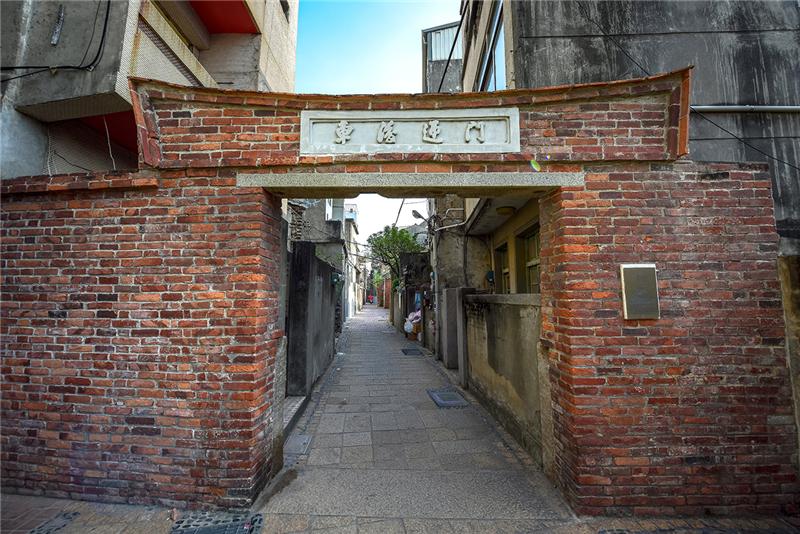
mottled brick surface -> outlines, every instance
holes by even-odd
[[[279,203],[261,190],[236,188],[232,173],[175,171],[148,178],[135,175],[20,180],[7,186],[12,192],[26,182],[31,192],[5,194],[2,210],[2,341],[2,471],[4,487],[44,491],[51,495],[112,501],[235,505],[245,503],[264,482],[269,462],[271,406],[275,350],[282,331],[276,329]],[[57,187],[63,182],[79,183],[79,189]]]
[[[342,96],[269,94],[185,88],[140,79],[131,84],[143,170],[132,174],[46,176],[3,180],[3,346],[2,453],[4,486],[86,499],[230,506],[248,502],[269,475],[273,412],[274,367],[277,344],[279,206],[276,198],[258,189],[235,188],[235,173],[308,172],[310,181],[327,172],[530,172],[533,158],[547,171],[585,171],[586,186],[553,191],[541,199],[543,348],[549,367],[554,425],[554,462],[546,470],[580,513],[647,514],[766,513],[797,512],[796,437],[784,348],[770,182],[766,167],[674,163],[687,152],[688,70],[641,80],[483,94]],[[520,108],[520,154],[360,154],[304,157],[299,155],[299,116],[302,109],[421,109],[513,106]],[[663,317],[655,322],[621,320],[619,263],[655,262],[658,266]]]
[[[767,166],[699,165],[688,163],[587,167],[586,187],[562,189],[541,200],[542,254],[543,347],[549,359],[557,452],[552,472],[580,513],[692,514],[797,512],[798,490],[795,456],[797,448],[790,384],[784,345],[780,290],[776,264],[777,242]],[[619,264],[653,262],[658,268],[661,320],[622,320]]]

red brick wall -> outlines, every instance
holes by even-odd
[[[134,81],[132,94],[141,107],[137,112],[139,137],[144,164],[161,168],[210,167],[268,167],[270,172],[286,172],[288,166],[304,166],[291,169],[321,172],[378,172],[388,163],[406,162],[395,166],[394,172],[439,172],[460,171],[459,163],[479,162],[482,170],[493,170],[493,164],[519,162],[521,169],[530,170],[529,160],[568,162],[623,160],[670,161],[686,152],[685,136],[688,100],[688,70],[649,79],[579,86],[478,94],[383,95],[368,97],[317,95],[281,95],[196,89],[144,81]],[[345,154],[330,156],[300,156],[300,114],[303,109],[375,110],[491,107],[516,106],[520,108],[521,152],[514,154],[471,154],[409,153]],[[463,170],[479,170],[472,166]]]
[[[541,201],[542,252],[543,342],[549,356],[557,445],[554,475],[579,513],[704,514],[797,512],[797,436],[792,414],[792,397],[784,347],[780,290],[776,268],[777,236],[774,224],[770,180],[766,166],[701,165],[687,164],[587,167],[586,186],[557,191]],[[622,320],[619,264],[653,262],[658,266],[661,320]]]
[[[528,160],[537,159],[549,171],[587,171],[585,187],[562,189],[541,199],[543,340],[549,361],[556,433],[554,478],[580,513],[704,513],[797,511],[796,438],[786,364],[775,258],[776,244],[769,179],[764,169],[668,163],[685,153],[688,100],[688,72],[649,79],[529,91],[457,95],[350,97],[283,95],[193,89],[139,81],[132,87],[142,163],[158,169],[127,176],[35,178],[3,181],[3,485],[58,495],[118,501],[244,505],[266,479],[270,452],[272,378],[276,344],[279,209],[276,199],[258,189],[235,188],[235,172],[532,172]],[[297,119],[301,109],[421,109],[500,106],[520,107],[522,152],[515,154],[382,154],[300,157]],[[618,264],[653,261],[659,266],[662,320],[622,321]]]
[[[42,177],[4,181],[2,248],[2,377],[2,480],[6,488],[103,501],[171,504],[182,501],[199,505],[244,505],[266,480],[269,464],[272,381],[276,341],[283,333],[275,329],[280,203],[260,189],[237,188],[231,171],[173,171],[160,174]]]

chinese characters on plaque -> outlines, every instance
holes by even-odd
[[[481,153],[518,152],[520,148],[519,123],[519,109],[512,107],[500,108],[367,110],[302,110],[301,117],[300,146],[303,155],[340,154],[405,153],[411,152],[426,153]]]
[[[437,144],[442,144],[445,140],[441,135],[442,133],[439,120],[432,119],[423,124],[422,129],[422,141],[426,143]],[[377,143],[382,144],[395,144],[397,136],[394,120],[382,121],[378,127],[376,138]],[[484,133],[485,127],[484,122],[470,121],[466,128],[464,141],[468,143],[475,141],[479,143],[485,143],[485,137]],[[335,135],[334,143],[344,145],[350,140],[355,128],[349,124],[349,121],[341,120],[334,131]]]

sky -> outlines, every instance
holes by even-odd
[[[300,0],[295,91],[299,93],[321,93],[342,94],[365,93],[410,93],[421,92],[422,74],[421,30],[458,20],[460,0]],[[360,242],[365,242],[368,236],[394,223],[401,203],[401,199],[389,199],[371,194],[360,195],[356,201],[359,207],[358,224]],[[414,209],[427,216],[426,205],[419,199],[407,199],[399,218],[398,226],[407,226],[419,222],[410,215]]]

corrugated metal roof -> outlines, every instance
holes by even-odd
[[[447,60],[449,54],[458,28],[457,22],[455,25],[426,31],[427,35],[428,49],[428,60],[432,61]],[[459,34],[457,43],[452,55],[452,59],[462,59],[462,50],[461,35]]]

